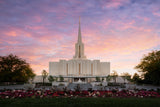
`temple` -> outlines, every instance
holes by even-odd
[[[95,81],[95,78],[98,77],[105,77],[110,74],[110,62],[100,62],[100,60],[91,60],[87,59],[87,58],[84,53],[84,45],[82,41],[81,28],[81,24],[79,19],[78,39],[77,42],[75,45],[75,54],[72,59],[68,60],[59,60],[59,62],[49,62],[49,75],[54,76],[52,77],[57,77],[61,76],[64,77],[65,81],[68,81],[69,83],[76,82],[80,82],[78,81],[85,82],[90,82]]]

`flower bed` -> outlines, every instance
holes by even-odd
[[[116,91],[118,90],[101,91],[63,91],[47,90],[1,90],[0,94],[0,98],[31,98],[45,98],[62,97],[115,97],[124,98],[128,97],[127,98],[131,97],[146,98],[158,98],[160,97],[160,93],[159,93],[155,91],[148,91],[140,90],[134,91],[128,90]]]

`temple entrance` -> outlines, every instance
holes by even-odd
[[[74,78],[74,82],[86,82],[85,79],[86,78]]]

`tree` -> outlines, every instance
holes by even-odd
[[[136,69],[143,74],[144,75],[142,75],[144,79],[142,80],[146,83],[149,83],[157,85],[160,85],[160,51],[151,51],[153,52],[146,54],[148,55],[144,55],[144,56],[141,60],[141,62],[134,68]]]
[[[46,70],[43,70],[42,73],[43,84],[44,86],[44,80],[47,78],[48,74]]]
[[[109,74],[106,78],[106,80],[108,83],[111,79],[111,76]]]
[[[64,81],[64,77],[61,75],[59,76],[60,82],[63,82]]]
[[[133,76],[132,81],[135,83],[139,83],[141,79],[140,78],[140,77],[136,72]]]
[[[111,76],[110,74],[111,77],[114,81],[116,84],[116,79],[118,76],[118,74],[114,69],[112,74],[111,72]]]
[[[102,77],[102,83],[104,81],[104,77]]]
[[[100,77],[96,77],[96,82],[100,82]]]
[[[127,80],[131,80],[131,75],[130,74],[126,72],[127,73],[122,73],[121,77],[123,78],[125,84],[126,79]]]
[[[0,82],[28,82],[28,80],[33,79],[35,75],[32,69],[28,63],[24,60],[15,55],[11,54],[7,56],[0,56]]]
[[[48,78],[49,82],[53,82],[54,80],[53,76],[50,75]]]

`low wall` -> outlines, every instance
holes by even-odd
[[[89,83],[94,87],[94,86],[102,84],[102,86],[107,86],[109,84],[106,82],[93,82]]]
[[[60,86],[58,85],[64,84],[64,86],[68,86],[69,83],[67,82],[52,82],[52,86]]]
[[[0,86],[0,89],[24,89],[24,85],[9,85],[7,86]]]

